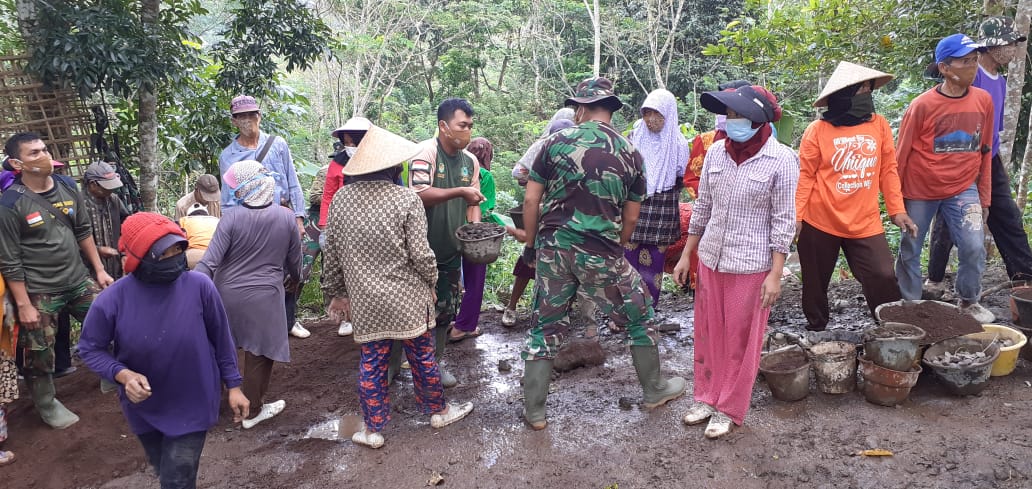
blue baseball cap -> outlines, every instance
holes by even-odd
[[[986,49],[984,45],[976,42],[966,35],[958,33],[954,34],[942,39],[937,45],[935,51],[935,59],[936,63],[944,62],[951,57],[963,57],[975,50],[982,51]]]

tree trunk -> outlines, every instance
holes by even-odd
[[[593,44],[594,48],[593,67],[593,76],[597,78],[600,74],[600,57],[601,40],[600,17],[600,7],[599,0],[594,0],[593,7],[589,5],[588,0],[583,0],[586,9],[592,22],[593,28]]]
[[[139,181],[141,197],[144,210],[157,212],[158,167],[157,146],[157,106],[156,87],[151,83],[145,83],[140,87],[139,104]],[[142,0],[141,5],[140,16],[146,33],[157,36],[154,28],[158,20],[160,5],[160,0]]]
[[[1001,136],[999,156],[1004,165],[1009,171],[1012,167],[1012,159],[1015,154],[1014,145],[1021,109],[1021,97],[1025,82],[1027,43],[1023,42],[1018,44],[1016,52],[1020,54],[1008,65],[1008,81]],[[1015,20],[1015,26],[1018,32],[1028,32],[1030,25],[1030,15],[1032,15],[1032,0],[1019,0]]]
[[[37,15],[37,11],[36,0],[16,0],[16,8],[18,24],[22,37],[26,45],[26,54],[31,54],[36,43],[35,38]]]

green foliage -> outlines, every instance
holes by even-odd
[[[106,91],[123,98],[131,98],[141,86],[179,82],[198,61],[196,50],[189,46],[196,38],[185,29],[190,17],[205,12],[197,0],[174,0],[164,2],[154,31],[147,31],[136,12],[138,3],[131,0],[82,0],[77,2],[38,2],[38,25],[33,34],[31,60],[27,68],[51,86],[75,88],[84,99]]]
[[[702,53],[745,68],[754,75],[751,79],[776,91],[786,112],[802,120],[811,120],[814,112],[810,105],[816,97],[820,87],[841,59],[893,73],[905,84],[921,85],[921,71],[932,59],[934,48],[939,39],[955,32],[975,32],[979,18],[978,14],[981,4],[954,0],[931,2],[901,2],[894,0],[874,0],[862,2],[847,0],[814,1],[810,0],[746,0],[743,13],[721,30],[719,41],[706,45]],[[795,128],[798,135],[805,127],[805,123]]]
[[[284,60],[286,72],[307,69],[324,51],[328,30],[325,24],[302,3],[295,0],[240,0],[238,7],[232,9],[233,19],[221,35],[224,39],[214,46],[214,56],[216,63],[220,66],[217,86],[224,91],[235,94],[245,93],[260,98],[274,91],[278,78],[279,66],[277,62],[280,57]]]

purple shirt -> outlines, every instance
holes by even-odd
[[[79,345],[79,353],[87,367],[112,383],[116,374],[127,368],[146,376],[153,394],[141,403],[133,404],[126,397],[124,388],[120,388],[121,404],[131,430],[136,434],[158,431],[168,436],[177,436],[210,429],[217,422],[223,382],[229,388],[241,386],[242,380],[236,361],[236,349],[230,333],[228,320],[217,290],[209,278],[197,272],[185,272],[172,284],[150,284],[139,281],[131,273],[120,279],[97,296],[85,319]],[[107,348],[114,341],[113,355]]]
[[[1007,89],[1007,79],[1001,74],[990,74],[979,64],[973,86],[987,90],[991,96],[994,109],[994,128],[992,148],[992,156],[995,157],[999,154],[1000,140],[1000,133],[1003,127],[1003,118],[1005,98]]]

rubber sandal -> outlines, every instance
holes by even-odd
[[[381,448],[384,444],[385,441],[383,436],[379,433],[371,433],[367,435],[365,430],[365,426],[363,425],[362,429],[352,435],[351,439],[353,443],[375,449]]]
[[[458,343],[470,338],[474,338],[480,336],[482,333],[478,325],[475,330],[470,332],[466,332],[460,331],[461,334],[457,336],[453,336],[451,332],[454,330],[449,329],[448,336],[448,343]]]
[[[14,452],[8,451],[0,451],[0,466],[7,465],[13,463],[16,459]]]

